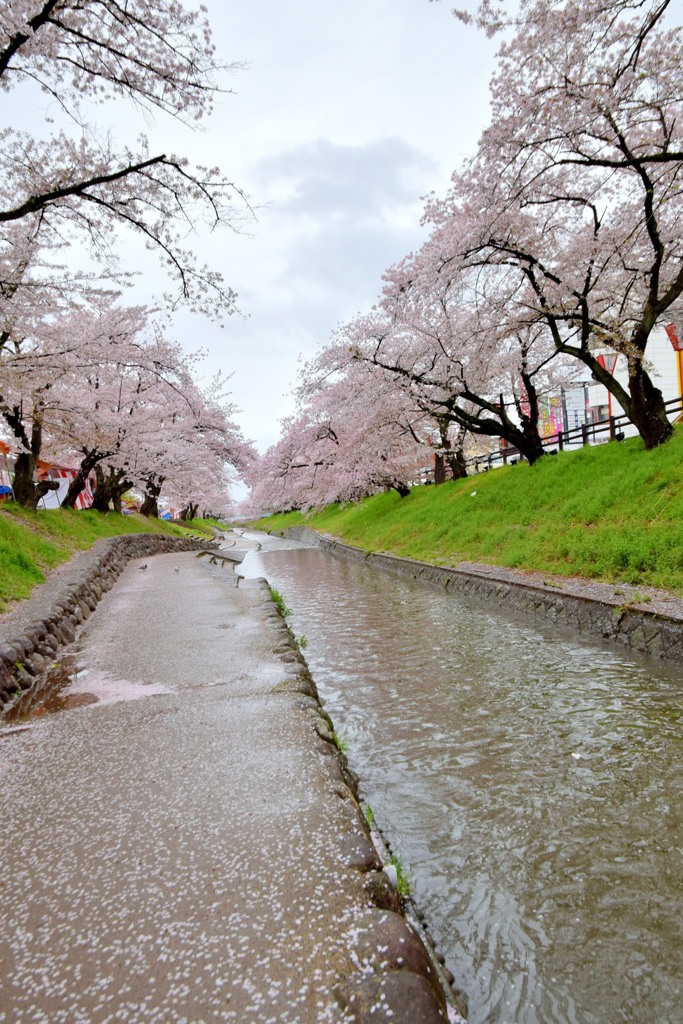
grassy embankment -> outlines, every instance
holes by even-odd
[[[51,570],[80,550],[87,549],[100,538],[122,534],[146,532],[185,536],[189,532],[211,536],[210,520],[194,520],[188,527],[135,515],[100,514],[96,512],[56,510],[31,512],[13,503],[0,505],[0,613],[8,610],[8,602],[28,597],[35,585],[42,582]]]
[[[367,550],[389,552],[443,566],[466,560],[603,580],[658,586],[683,595],[683,427],[678,428],[671,442],[650,452],[645,451],[640,438],[556,455],[531,466],[522,463],[440,486],[416,488],[403,500],[395,492],[380,494],[355,505],[331,506],[307,516],[297,513],[270,517],[257,525],[272,531],[303,523]]]

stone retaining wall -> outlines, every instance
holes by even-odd
[[[76,629],[93,611],[103,594],[111,588],[130,559],[146,557],[163,552],[195,550],[218,546],[214,543],[194,538],[142,533],[107,538],[99,541],[90,549],[74,557],[34,591],[34,595],[0,618],[0,718],[27,691],[39,692],[45,684],[57,650],[75,639]]]
[[[306,527],[292,527],[283,533],[304,543],[322,548],[337,556],[361,561],[397,575],[424,581],[501,608],[532,619],[550,621],[558,625],[674,664],[683,665],[683,618],[675,600],[657,600],[655,590],[624,585],[620,587],[522,572],[491,566],[477,566],[465,563],[455,568],[439,567],[397,556],[368,552],[318,534]],[[643,598],[652,601],[652,607],[643,606]],[[670,612],[665,613],[658,605],[664,605]]]

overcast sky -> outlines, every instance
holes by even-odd
[[[473,149],[488,115],[488,85],[495,47],[482,33],[462,25],[450,13],[451,3],[422,0],[346,0],[336,5],[313,0],[207,0],[216,43],[224,59],[245,61],[249,67],[228,79],[234,93],[224,97],[199,137],[159,123],[150,133],[154,141],[212,164],[219,164],[259,205],[258,219],[249,235],[235,236],[223,230],[195,245],[237,291],[244,319],[232,316],[222,328],[185,316],[177,317],[177,336],[187,347],[205,346],[211,351],[207,368],[234,372],[231,384],[244,432],[263,451],[279,437],[279,419],[291,411],[299,357],[309,358],[337,325],[370,306],[380,290],[382,271],[421,243],[421,197],[431,190],[443,192],[456,165]]]

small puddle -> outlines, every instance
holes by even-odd
[[[74,655],[66,655],[51,666],[47,673],[43,684],[38,692],[32,690],[25,692],[5,715],[3,722],[11,726],[15,723],[26,722],[52,712],[66,709],[75,705],[69,701],[74,695],[69,693],[69,687],[77,671]],[[79,703],[91,703],[97,700],[93,697],[90,701],[79,701]],[[86,695],[79,694],[80,699]],[[11,730],[2,730],[6,733]]]
[[[31,722],[43,716],[96,704],[111,704],[140,699],[160,694],[173,693],[172,689],[164,684],[135,682],[112,678],[103,673],[80,667],[75,653],[65,655],[51,667],[40,690],[26,692],[5,715],[4,722],[11,729],[2,729],[3,734],[15,731],[18,724]]]
[[[98,699],[94,694],[84,693],[59,692],[53,694],[41,705],[31,711],[31,717],[35,718],[44,715],[64,710],[68,710],[90,704],[99,703]]]

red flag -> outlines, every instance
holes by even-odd
[[[665,330],[668,336],[674,350],[679,351],[683,351],[683,343],[677,336],[675,324],[672,323],[665,325]]]

